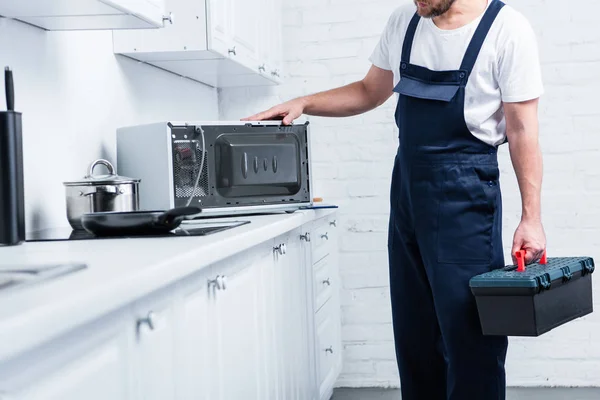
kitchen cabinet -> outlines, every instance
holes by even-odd
[[[0,361],[0,399],[23,400],[127,399],[230,400],[329,400],[341,368],[341,345],[336,223],[331,215],[275,235],[243,251],[236,252],[212,264],[204,266],[145,295],[128,302],[106,316],[96,318],[11,359]],[[171,271],[181,267],[180,261],[165,262],[161,267]]]
[[[114,52],[208,85],[214,87],[266,86],[281,84],[282,69],[282,0],[169,0],[168,7],[175,17],[172,23],[159,30],[143,30],[113,31],[113,44]]]
[[[259,321],[263,317],[259,311],[259,299],[261,295],[259,288],[261,273],[260,264],[269,259],[260,257],[258,261],[248,260],[254,258],[254,253],[242,259],[233,260],[230,264],[219,270],[212,288],[214,298],[213,309],[214,313],[210,323],[216,328],[211,336],[214,340],[214,347],[216,354],[214,366],[215,370],[214,393],[210,398],[217,400],[242,399],[263,399],[261,392],[266,389],[259,385],[264,376],[260,368],[261,356],[260,339],[266,334]],[[268,255],[268,246],[264,252]]]
[[[132,354],[133,358],[132,362],[136,371],[136,398],[141,398],[147,400],[158,400],[174,398],[175,390],[176,364],[173,355],[175,351],[177,326],[175,322],[175,306],[173,288],[169,287],[151,295],[144,299],[134,303],[135,337],[135,343]]]
[[[125,400],[132,398],[132,381],[129,367],[129,353],[131,338],[126,311],[121,311],[97,321],[38,349],[33,350],[7,365],[0,367],[0,398],[14,400],[102,400],[106,399]]]
[[[315,369],[317,376],[318,398],[322,400],[326,400],[331,397],[336,380],[341,371],[342,362],[340,309],[341,305],[340,298],[341,282],[339,274],[337,245],[338,247],[337,222],[334,215],[329,218],[324,218],[313,223],[312,229],[309,233],[308,240],[310,244],[310,263],[312,267],[314,326],[315,341],[313,345],[315,352]]]
[[[176,374],[175,380],[176,384],[176,400],[211,400],[211,394],[212,374],[214,370],[214,362],[216,355],[212,353],[215,347],[210,338],[213,316],[210,303],[209,290],[214,287],[214,281],[211,282],[212,268],[206,268],[194,274],[180,283],[176,296],[175,318],[177,327],[175,344]]]
[[[306,295],[307,283],[305,277],[305,261],[300,240],[301,230],[294,230],[283,236],[276,238],[274,248],[276,289],[274,293],[275,297],[274,301],[278,306],[277,329],[280,333],[277,337],[282,340],[277,341],[276,348],[278,353],[281,354],[279,367],[281,391],[284,395],[282,399],[299,400],[308,399],[312,383],[308,358],[310,351],[308,337],[311,333],[306,323],[307,296]]]
[[[165,8],[165,0],[0,0],[0,15],[16,19],[47,30],[109,30],[162,28],[170,18]]]

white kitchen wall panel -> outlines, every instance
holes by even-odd
[[[281,84],[282,48],[282,11],[281,0],[168,0],[167,6],[169,11],[173,13],[173,23],[160,30],[121,30],[113,32],[113,42],[114,52],[149,64],[165,70],[206,84],[213,87],[271,86]]]
[[[0,15],[16,19],[47,30],[95,30],[126,29],[141,29],[162,28],[169,17],[165,9],[165,0],[0,0]]]

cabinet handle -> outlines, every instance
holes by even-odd
[[[282,243],[283,244],[277,245],[279,246],[274,247],[274,252],[279,254],[280,255],[285,255],[286,253],[286,245]]]
[[[221,290],[226,290],[227,288],[227,278],[228,277],[219,275],[213,280],[209,280],[209,286],[214,286],[216,289]]]
[[[164,16],[162,17],[163,23],[168,21],[171,24],[175,23],[174,22],[174,18],[175,18],[173,13],[171,12],[170,11],[168,16]]]
[[[266,70],[264,63],[263,65],[259,66],[258,69],[260,71],[265,72]]]
[[[334,352],[332,346],[328,347],[330,348],[325,349],[326,354],[327,353],[329,353],[333,354]]]
[[[238,54],[236,52],[236,48],[234,45],[234,47],[228,50],[228,52],[231,56],[232,53],[234,56]]]
[[[275,76],[279,77],[280,75],[279,76],[279,71],[277,70],[275,70],[271,72],[272,77],[273,76]]]
[[[322,234],[321,237],[322,239],[329,240],[328,233],[324,233],[326,234]]]
[[[310,233],[306,232],[308,233],[304,233],[306,234],[300,236],[301,241],[302,240],[305,240],[306,242],[310,242]]]
[[[331,286],[330,278],[329,278],[325,280],[323,282],[324,285]]]
[[[330,222],[330,225],[336,227],[337,227],[337,222],[338,221],[334,220]]]
[[[156,322],[156,317],[153,311],[150,311],[145,318],[139,319],[137,323],[138,328],[138,330],[141,325],[146,324],[149,328],[151,330],[155,330],[157,321]]]

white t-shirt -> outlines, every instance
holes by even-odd
[[[505,141],[506,134],[506,125],[501,102],[519,102],[540,97],[543,93],[542,77],[536,38],[535,34],[525,17],[509,5],[505,5],[498,15],[489,32],[467,83],[465,95],[465,123],[474,136],[491,145],[498,145]],[[483,15],[467,25],[453,30],[443,30],[437,27],[432,19],[420,18],[412,48],[410,63],[436,71],[445,70],[458,70],[471,39]],[[369,59],[377,67],[394,72],[394,86],[400,81],[400,66],[403,43],[408,25],[417,9],[412,3],[398,8],[391,16],[377,46]]]

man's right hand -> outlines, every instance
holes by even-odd
[[[279,120],[283,119],[283,125],[290,125],[304,113],[305,106],[305,102],[303,98],[298,98],[278,105],[270,109],[246,118],[243,118],[242,121],[252,121],[275,120]]]

